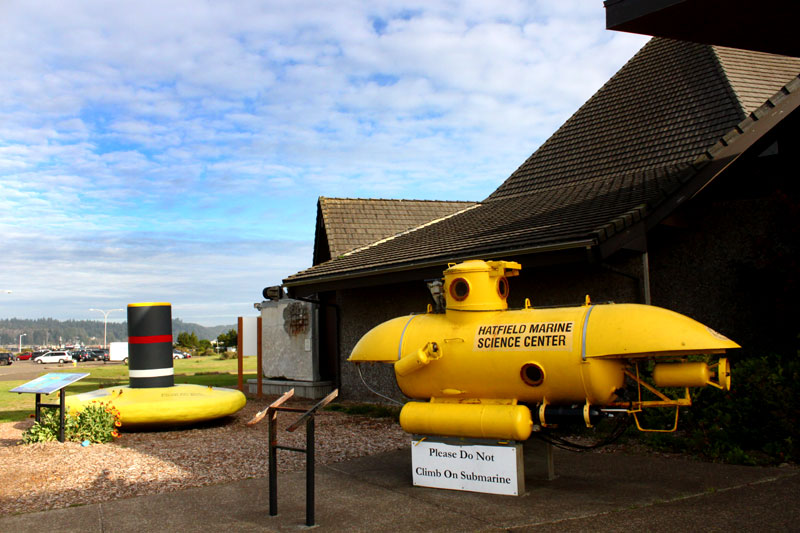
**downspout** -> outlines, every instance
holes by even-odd
[[[605,263],[601,263],[600,267],[605,270],[614,274],[627,278],[636,282],[639,286],[639,291],[644,304],[651,305],[651,293],[649,265],[649,255],[646,242],[641,253],[641,265],[642,272],[639,276],[622,271]]]
[[[336,389],[341,389],[341,372],[340,347],[341,339],[340,316],[340,307],[338,304],[334,304],[317,299],[297,296],[292,296],[293,299],[322,306],[333,308],[335,316],[336,342],[335,343],[335,373],[334,380]]]
[[[645,305],[651,305],[650,273],[649,272],[649,255],[646,245],[645,249],[642,253],[642,278],[644,301]]]

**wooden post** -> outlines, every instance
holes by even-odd
[[[238,370],[238,377],[237,386],[238,390],[243,391],[244,387],[243,386],[243,318],[238,316],[238,321],[237,348]]]

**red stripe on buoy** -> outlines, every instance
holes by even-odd
[[[128,341],[131,344],[145,344],[160,343],[167,342],[172,343],[172,335],[154,335],[152,336],[129,336]]]

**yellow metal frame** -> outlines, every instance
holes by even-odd
[[[716,363],[708,365],[709,370],[716,368],[717,370],[717,383],[710,380],[706,383],[721,390],[729,390],[730,386],[730,367],[726,358],[720,358]]]
[[[668,433],[675,432],[677,428],[679,415],[679,408],[683,406],[691,406],[692,403],[688,386],[684,388],[685,392],[683,398],[678,398],[674,399],[670,398],[640,377],[638,364],[635,364],[636,374],[631,373],[628,369],[623,370],[624,374],[633,380],[637,383],[638,399],[633,402],[633,407],[628,409],[628,413],[633,415],[638,430],[644,432],[661,432]],[[673,426],[668,429],[661,429],[643,428],[641,425],[637,415],[643,411],[643,409],[654,407],[675,407],[675,417]],[[642,387],[661,399],[659,400],[642,400]],[[625,407],[631,404],[627,402],[613,402],[610,406],[621,407]]]

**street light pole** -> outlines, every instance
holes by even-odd
[[[104,341],[103,345],[104,349],[107,348],[107,319],[109,314],[114,311],[123,311],[123,309],[113,309],[106,311],[99,309],[94,308],[90,308],[89,311],[96,311],[101,312],[104,316]]]
[[[18,353],[21,353],[22,340],[22,336],[23,337],[28,335],[24,333],[19,336],[19,344]]]

